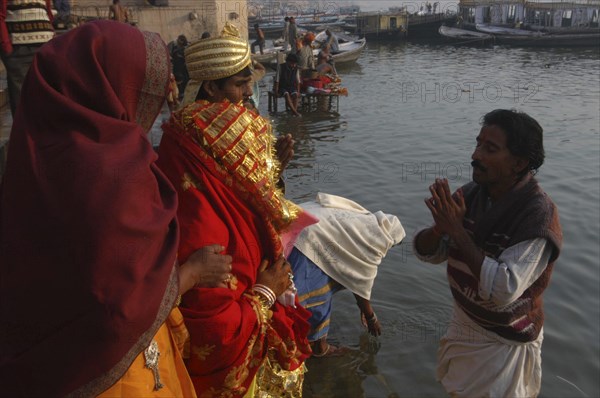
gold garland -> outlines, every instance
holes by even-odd
[[[265,119],[241,106],[229,102],[213,103],[205,101],[198,101],[182,110],[177,118],[184,131],[209,154],[227,174],[231,175],[237,184],[230,180],[224,179],[225,183],[242,193],[246,193],[252,205],[271,222],[277,231],[281,232],[296,219],[301,210],[298,206],[286,199],[277,184],[281,166],[274,154],[274,145],[275,139],[269,122]]]

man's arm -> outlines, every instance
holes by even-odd
[[[530,287],[540,276],[546,268],[552,253],[553,247],[545,238],[535,238],[516,244],[505,249],[499,257],[497,261],[487,256],[482,262],[479,286],[479,294],[483,299],[491,301],[498,305],[508,305],[520,297],[526,289]]]

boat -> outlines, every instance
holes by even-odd
[[[459,0],[459,21],[461,28],[475,29],[479,32],[492,35],[495,43],[511,45],[545,47],[600,46],[600,31],[599,26],[600,4],[598,0],[549,1],[545,0],[538,1],[528,0],[503,0],[499,1],[483,0]]]
[[[483,24],[475,24],[478,31],[492,35],[496,44],[544,47],[565,46],[600,46],[600,31],[588,29],[585,33],[564,29],[560,31],[556,30],[551,32],[546,31],[519,29]]]
[[[282,46],[275,46],[277,47],[264,48],[262,55],[258,52],[252,55],[252,59],[264,65],[268,65],[276,60],[278,53],[285,50]]]
[[[493,35],[495,43],[500,44],[535,47],[594,47],[598,48],[600,45],[600,32],[596,33],[549,33],[536,36]]]
[[[334,32],[338,40],[339,48],[339,52],[331,55],[336,66],[357,61],[360,57],[366,45],[366,38],[359,39],[340,32]],[[277,45],[283,41],[274,41],[275,47],[264,50],[264,54],[253,54],[253,58],[263,64],[267,64],[276,70],[277,58],[277,54],[285,51],[282,45]],[[313,54],[316,60],[321,49],[324,45],[326,41],[326,37],[325,30],[316,35],[312,45],[313,47]],[[279,61],[282,62],[286,57],[281,57]]]
[[[258,24],[260,28],[263,32],[266,38],[279,37],[282,33],[285,27],[284,22],[282,17],[281,21],[274,21],[256,20],[249,26],[250,28],[248,34],[249,39],[256,39],[256,34],[253,28],[254,24]]]
[[[340,16],[324,16],[320,17],[304,18],[300,17],[296,19],[297,28],[302,28],[308,31],[313,31],[325,29],[328,27],[339,26],[341,27],[345,22],[338,17]]]
[[[493,42],[494,36],[486,33],[470,30],[451,27],[443,25],[438,30],[439,34],[450,41],[454,42],[457,44],[472,44],[477,43],[481,44],[489,42]]]
[[[486,24],[476,24],[476,30],[485,33],[493,35],[509,36],[528,37],[539,37],[545,34],[543,32],[530,30],[520,29],[511,28],[502,26],[497,26]]]
[[[358,39],[339,32],[334,32],[338,40],[339,46],[339,52],[331,55],[336,65],[354,62],[361,56],[362,52],[366,45],[366,39],[364,38]],[[315,57],[317,57],[321,47],[325,44],[327,35],[326,37],[325,30],[316,35],[313,45],[314,49],[313,53]]]

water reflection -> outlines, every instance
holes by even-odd
[[[307,362],[308,372],[305,377],[305,382],[303,393],[304,398],[339,397],[363,397],[366,393],[364,384],[368,384],[371,394],[376,391],[378,397],[394,398],[398,397],[384,376],[380,374],[375,359],[377,353],[381,347],[381,343],[366,332],[359,337],[358,348],[351,348],[345,355],[319,358],[310,358]]]

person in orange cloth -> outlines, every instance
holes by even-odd
[[[142,32],[128,25],[112,21],[89,22],[54,39],[37,52],[23,87],[24,97],[13,124],[7,164],[0,196],[0,314],[2,321],[0,344],[0,382],[3,397],[99,396],[104,397],[195,397],[180,351],[187,334],[176,304],[178,296],[195,286],[220,286],[231,268],[231,257],[219,254],[224,248],[215,245],[204,247],[179,264],[176,257],[179,239],[176,215],[177,197],[174,187],[156,165],[157,156],[146,136],[165,101],[170,71],[167,49],[158,34]]]

